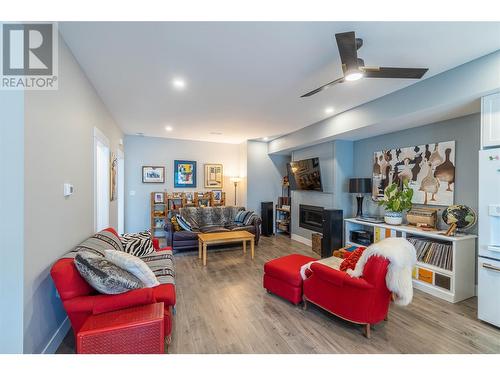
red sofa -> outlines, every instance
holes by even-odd
[[[61,258],[52,267],[50,273],[72,325],[75,337],[87,318],[92,315],[131,307],[159,302],[164,302],[164,318],[165,336],[169,341],[172,328],[172,307],[175,306],[176,299],[175,286],[171,284],[164,284],[151,288],[145,288],[133,290],[119,295],[107,295],[101,294],[94,290],[81,276],[75,266],[73,258]],[[153,242],[156,251],[170,250],[172,248],[159,248],[159,243],[156,238]],[[106,230],[118,235],[112,227]]]
[[[364,325],[366,335],[369,339],[371,325],[386,319],[391,299],[391,293],[387,288],[385,280],[389,261],[383,257],[373,256],[368,259],[361,278],[353,278],[345,272],[339,271],[318,263],[313,263],[310,268],[311,272],[308,278],[303,282],[304,308],[306,308],[308,301],[348,321]]]

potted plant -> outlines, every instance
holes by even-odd
[[[384,221],[388,224],[395,225],[401,225],[403,221],[403,212],[412,209],[412,204],[413,190],[409,186],[407,180],[404,179],[402,189],[395,182],[385,188],[384,193],[384,198],[378,204],[385,207]]]

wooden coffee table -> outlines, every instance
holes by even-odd
[[[225,244],[237,242],[243,242],[243,253],[246,254],[246,242],[250,240],[251,252],[251,258],[254,259],[254,241],[255,235],[247,231],[231,231],[229,232],[203,233],[198,234],[199,244],[199,259],[203,259],[203,265],[206,266],[207,260],[207,245]]]

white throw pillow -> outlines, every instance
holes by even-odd
[[[122,251],[112,250],[105,250],[105,258],[114,264],[123,269],[127,271],[138,278],[143,283],[145,287],[154,287],[160,284],[153,272],[147,265],[143,260],[138,257]]]

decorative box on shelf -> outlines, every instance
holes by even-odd
[[[475,292],[475,246],[477,236],[462,234],[454,236],[447,236],[436,230],[429,231],[406,225],[395,226],[382,223],[374,223],[353,219],[345,219],[345,234],[346,244],[361,245],[351,240],[351,232],[360,231],[370,232],[374,243],[388,237],[403,237],[413,243],[417,251],[417,263],[413,271],[413,284],[415,288],[450,302],[455,303],[474,296]]]

